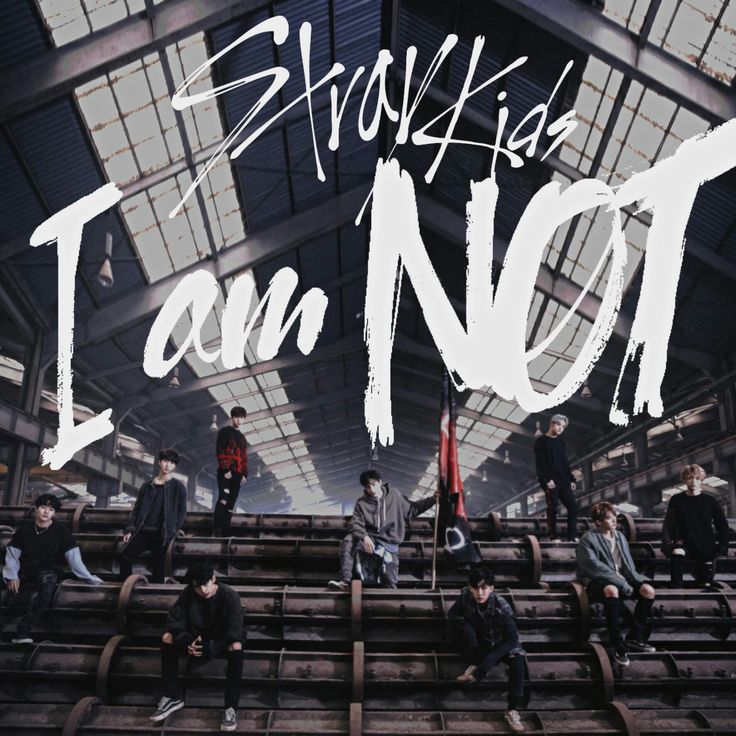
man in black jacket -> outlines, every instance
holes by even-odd
[[[381,482],[381,477],[376,470],[370,469],[360,475],[359,481],[365,493],[356,503],[349,527],[349,532],[340,545],[340,557],[341,579],[329,581],[329,587],[342,590],[349,588],[355,562],[356,549],[360,547],[367,555],[378,555],[383,559],[380,586],[390,588],[397,588],[399,567],[399,546],[404,540],[407,521],[436,505],[438,493],[417,501],[411,501]]]
[[[574,493],[577,484],[569,466],[566,447],[561,437],[568,424],[567,416],[560,414],[556,414],[551,417],[547,433],[537,439],[534,447],[536,466],[540,486],[544,492],[547,504],[547,519],[549,539],[558,542],[557,521],[557,514],[560,500],[567,508],[567,541],[577,541],[577,516],[578,508]]]
[[[471,570],[467,586],[449,610],[448,617],[455,626],[464,658],[472,663],[457,679],[460,684],[467,684],[482,681],[493,667],[503,661],[509,665],[508,702],[505,719],[510,728],[517,733],[525,730],[517,709],[522,704],[526,653],[521,645],[512,609],[504,599],[494,592],[494,577],[492,571],[485,567],[478,567]]]
[[[691,567],[694,580],[709,589],[712,585],[716,570],[716,557],[728,555],[728,543],[729,527],[724,513],[715,496],[701,492],[701,485],[706,473],[700,465],[685,465],[680,476],[686,485],[686,491],[676,494],[670,499],[664,521],[663,550],[670,558],[671,583],[676,586],[682,586],[685,567]]]
[[[179,455],[174,449],[164,449],[159,454],[159,474],[152,480],[143,484],[138,495],[124,532],[123,542],[126,546],[122,552],[120,560],[120,575],[123,580],[131,574],[133,563],[142,552],[149,549],[152,559],[152,581],[161,584],[164,580],[164,559],[167,546],[177,535],[183,525],[186,514],[186,488],[172,474],[179,461]]]
[[[188,583],[169,612],[161,646],[161,662],[164,694],[150,719],[155,722],[163,721],[172,713],[184,707],[178,681],[178,657],[181,652],[201,661],[222,656],[227,658],[225,697],[225,710],[219,729],[223,731],[234,731],[237,727],[236,719],[239,702],[243,660],[243,614],[238,593],[228,586],[217,582],[212,563],[201,562],[192,566],[187,575]]]

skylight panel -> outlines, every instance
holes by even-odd
[[[39,9],[49,29],[55,46],[60,47],[110,26],[128,17],[145,11],[145,0],[36,0]],[[154,0],[156,6],[165,0]]]
[[[736,46],[733,39],[736,34],[736,7],[735,3],[729,3],[717,28],[703,55],[700,68],[713,77],[727,84],[731,84],[736,73]]]
[[[650,0],[607,0],[604,6],[603,12],[604,16],[610,19],[635,33],[639,33],[649,6]]]

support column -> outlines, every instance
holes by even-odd
[[[594,482],[593,465],[590,461],[583,464],[582,469],[583,476],[582,478],[583,492],[587,494],[592,491],[594,487]]]
[[[718,392],[719,429],[723,432],[736,430],[736,386],[732,381]],[[736,459],[732,456],[718,459],[718,475],[728,482],[729,516],[736,515]],[[721,372],[726,373],[730,367],[722,361]]]
[[[196,492],[198,484],[198,480],[199,474],[203,468],[201,468],[195,473],[192,467],[188,475],[187,482],[187,508],[191,511],[195,509],[196,505]]]
[[[648,440],[646,431],[642,431],[641,433],[635,436],[633,444],[634,444],[635,464],[636,469],[639,470],[646,468],[649,459],[648,452]]]
[[[520,516],[525,517],[529,516],[528,499],[528,494],[526,494],[521,497],[520,502]]]
[[[34,416],[38,416],[44,372],[42,368],[43,336],[39,331],[32,346],[27,348],[24,363],[24,371],[20,396],[20,408]],[[19,442],[10,448],[6,487],[3,497],[3,503],[7,505],[21,505],[24,500],[29,467],[28,466],[29,459],[32,455],[31,450],[26,444]]]

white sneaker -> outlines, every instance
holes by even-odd
[[[164,696],[160,700],[156,711],[150,717],[150,721],[157,722],[165,720],[170,714],[184,707],[184,703],[181,699],[169,698]]]
[[[336,590],[345,591],[350,590],[350,582],[343,580],[330,580],[328,583],[328,588]]]
[[[504,715],[506,722],[513,732],[523,732],[525,729],[523,724],[519,713],[515,710],[507,710]]]
[[[470,665],[464,672],[456,677],[456,682],[463,684],[467,684],[472,683],[476,681],[475,675],[476,667],[475,665]]]

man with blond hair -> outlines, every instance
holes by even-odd
[[[705,472],[700,465],[685,465],[681,472],[681,479],[686,485],[686,490],[672,496],[669,502],[663,526],[663,552],[670,557],[670,577],[673,586],[682,586],[684,569],[689,567],[696,582],[708,588],[712,586],[716,570],[716,557],[727,555],[729,527],[723,510],[715,497],[701,490]]]

